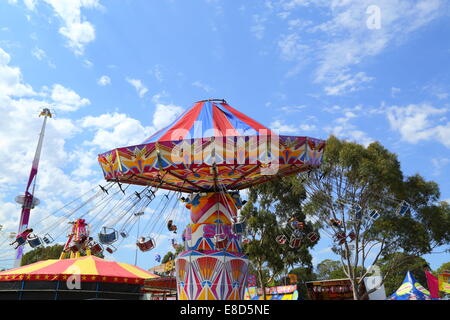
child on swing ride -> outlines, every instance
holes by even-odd
[[[16,247],[13,249],[17,249],[19,246],[24,245],[29,236],[33,231],[33,229],[31,228],[27,228],[21,233],[17,236],[14,242],[10,243],[10,245],[15,245],[13,244],[17,243]]]

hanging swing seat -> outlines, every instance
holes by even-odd
[[[303,239],[304,237],[304,236],[303,232],[297,229],[298,230],[294,230],[293,233],[293,234],[296,238]]]
[[[155,241],[153,238],[149,237],[142,239],[145,241],[141,242],[139,240],[136,244],[139,249],[143,252],[147,252],[155,248]]]
[[[222,233],[223,234],[216,234],[214,237],[215,248],[218,250],[222,250],[226,248],[228,244],[228,240],[226,235]]]
[[[298,238],[293,235],[292,237],[291,235],[291,238],[289,242],[289,247],[293,249],[300,247],[301,243],[302,243],[302,239],[300,238]]]
[[[371,210],[369,214],[370,219],[374,221],[378,219],[380,216],[379,212],[376,210]]]
[[[94,242],[90,247],[91,254],[94,255],[98,254],[103,252],[103,248],[100,243]]]
[[[232,228],[233,235],[234,234],[238,235],[242,235],[244,234],[246,229],[246,225],[245,221],[241,221],[239,222],[233,223]]]
[[[180,246],[175,239],[172,239],[171,243],[172,241],[172,246],[176,251]]]
[[[118,233],[115,229],[106,227],[103,227],[103,231],[98,234],[99,240],[102,244],[109,245],[110,245],[118,240]]]
[[[354,231],[351,231],[348,236],[349,236],[350,240],[353,241],[356,239],[356,235]]]
[[[109,245],[106,249],[107,252],[111,254],[113,254],[116,250],[117,252],[117,247],[116,249],[113,245]]]
[[[22,237],[18,237],[16,240],[16,241],[18,244],[18,246],[21,246],[25,244],[27,240],[25,239],[27,238]]]
[[[284,245],[287,241],[287,237],[284,235],[279,235],[276,237],[276,241],[280,244]]]
[[[407,202],[403,200],[399,206],[396,212],[397,215],[402,215],[408,212],[410,208],[410,206]]]
[[[74,253],[78,252],[79,250],[80,252],[80,245],[78,243],[74,242],[73,243],[69,248],[69,250],[73,252]]]
[[[120,234],[121,237],[122,235],[122,238],[127,238],[129,236],[127,232],[125,231],[121,231]]]
[[[53,242],[54,240],[48,233],[44,235],[43,239],[42,239],[45,244],[49,244]]]
[[[34,235],[30,235],[28,239],[28,244],[29,244],[31,248],[36,248],[42,246],[42,242],[40,238],[37,236],[33,234]]]
[[[319,237],[317,233],[313,232],[312,232],[307,235],[307,236],[310,241],[314,243],[315,242],[317,241]]]
[[[330,219],[330,221],[331,225],[335,227],[340,228],[342,224],[342,221],[332,218],[334,219]]]

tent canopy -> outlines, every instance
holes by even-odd
[[[390,300],[431,300],[430,292],[426,289],[419,283],[415,280],[410,271],[408,271],[404,280],[402,284],[397,291],[388,298]]]
[[[191,193],[223,190],[239,190],[280,177],[316,168],[320,166],[326,141],[304,136],[282,136],[274,134],[269,129],[231,107],[223,100],[204,100],[196,103],[176,119],[172,124],[156,133],[138,145],[117,148],[99,155],[98,160],[101,166],[106,180],[146,186],[150,185],[160,188]],[[272,170],[267,169],[269,165]]]
[[[72,275],[80,275],[82,282],[103,282],[118,283],[143,284],[145,279],[153,278],[157,278],[158,276],[135,266],[125,263],[109,261],[93,256],[87,256],[74,259],[64,259],[58,260],[52,259],[38,262],[17,268],[0,272],[0,281],[20,281],[24,280],[31,281],[49,281],[66,280]]]

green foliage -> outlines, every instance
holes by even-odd
[[[342,265],[341,262],[332,260],[330,259],[326,259],[319,263],[316,268],[317,279],[320,280],[326,280],[337,279],[348,278],[348,277],[345,273]]]
[[[22,258],[21,265],[23,266],[34,263],[39,261],[51,259],[59,259],[60,256],[64,246],[56,244],[56,245],[51,246],[47,247],[42,247],[34,249],[24,254]]]
[[[450,272],[450,262],[445,262],[447,263],[443,263],[436,271],[436,275],[437,275],[444,272]]]
[[[312,257],[309,253],[309,248],[313,245],[308,241],[304,241],[302,245],[296,249],[289,248],[288,244],[281,245],[275,240],[278,235],[283,234],[289,237],[293,233],[286,224],[290,218],[295,218],[301,221],[305,220],[301,205],[306,196],[300,180],[297,176],[291,176],[254,187],[249,190],[248,202],[241,211],[242,216],[246,219],[247,225],[247,232],[250,242],[244,245],[244,251],[248,256],[252,264],[260,286],[263,288],[272,283],[282,272],[286,272],[288,268],[298,264],[307,266],[311,266]],[[307,224],[305,228],[307,232],[313,229],[312,225]]]
[[[171,251],[167,252],[163,258],[162,260],[162,264],[166,263],[171,260],[174,260],[178,254],[184,251],[185,251],[185,249],[183,245],[180,245],[175,251],[175,253],[174,253]]]
[[[378,260],[398,252],[417,256],[429,253],[436,247],[450,243],[450,205],[445,202],[439,202],[440,194],[438,185],[432,181],[427,181],[418,174],[404,177],[396,154],[390,152],[377,142],[371,144],[367,147],[355,143],[343,141],[332,136],[328,139],[324,154],[323,164],[320,168],[309,173],[305,180],[305,189],[308,195],[308,199],[303,208],[306,214],[317,217],[316,225],[332,236],[342,231],[347,235],[353,231],[356,240],[350,241],[347,237],[342,244],[335,243],[332,251],[340,256],[344,271],[354,285],[359,286],[363,279],[356,279],[367,275],[362,273],[368,263],[376,264]],[[411,205],[411,210],[402,215],[396,215],[402,199]],[[368,217],[372,210],[377,210],[381,217],[374,222]],[[334,226],[331,219],[336,219],[342,222],[340,229]],[[396,268],[394,264],[389,264],[389,270],[385,268],[385,275]],[[354,214],[357,207],[361,208],[361,218]],[[354,299],[359,299],[357,292]],[[402,257],[395,262],[400,263]]]
[[[171,260],[175,259],[175,254],[172,252],[170,251],[166,253],[162,260],[162,264],[166,263]]]
[[[313,268],[309,267],[298,267],[289,271],[289,274],[293,274],[297,275],[297,288],[299,296],[299,300],[305,300],[309,299],[307,292],[306,282],[317,280],[317,275],[313,272]],[[289,279],[290,278],[286,279],[285,283],[289,283]]]
[[[64,245],[54,244],[56,245],[46,247],[42,247],[36,248],[24,254],[22,258],[21,265],[22,266],[34,263],[40,261],[51,259],[59,259],[63,250]],[[102,253],[99,253],[94,256],[104,259],[104,256]]]
[[[401,285],[408,271],[412,273],[414,278],[422,285],[427,288],[427,282],[424,270],[429,268],[429,265],[427,261],[421,257],[398,252],[382,258],[379,263],[382,274],[389,271],[389,274],[384,283],[386,294],[390,295],[396,291]],[[396,266],[394,270],[388,270],[393,263]]]

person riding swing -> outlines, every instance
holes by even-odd
[[[33,229],[31,228],[27,228],[21,233],[17,236],[14,242],[10,243],[10,245],[14,245],[16,242],[17,244],[15,248],[16,249],[20,246],[24,245],[26,242],[29,236],[33,231]]]
[[[173,221],[171,220],[169,220],[167,226],[168,230],[176,234],[177,226],[173,224]]]

